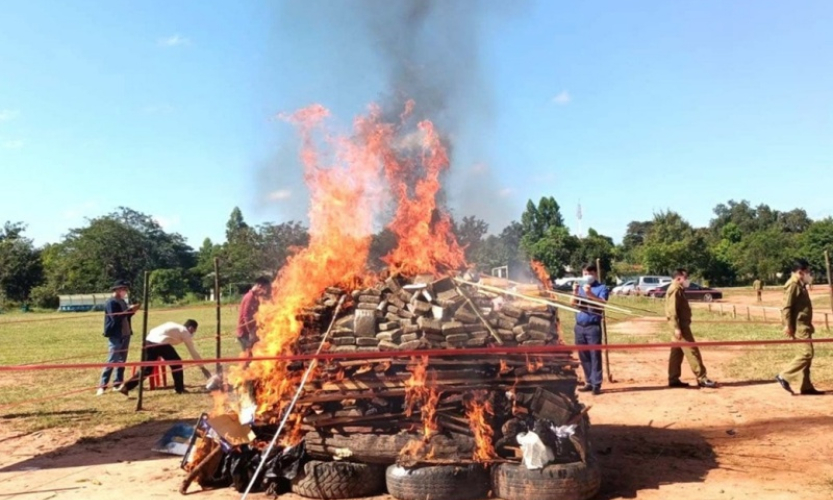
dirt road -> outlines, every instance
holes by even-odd
[[[618,383],[605,385],[605,395],[583,398],[591,406],[594,443],[605,473],[600,499],[652,499],[699,500],[710,499],[809,500],[833,499],[833,397],[790,397],[771,381],[768,373],[759,380],[725,380],[720,369],[735,355],[730,351],[706,351],[705,359],[711,375],[725,384],[717,390],[665,389],[666,352],[654,351],[612,353],[611,360]],[[106,429],[96,429],[97,438],[83,438],[80,430],[56,430],[20,436],[0,431],[0,499],[40,500],[53,499],[123,500],[174,497],[183,475],[178,469],[178,460],[148,451],[154,441],[173,422],[158,422],[148,425],[106,433]],[[240,498],[233,490],[197,493],[194,498],[217,499]]]

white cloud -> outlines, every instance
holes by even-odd
[[[268,199],[271,201],[278,201],[287,199],[292,196],[292,192],[287,189],[281,189],[272,192],[268,194]]]
[[[158,216],[153,218],[164,230],[169,231],[180,224],[180,216],[176,215],[170,217],[162,216]]]
[[[171,36],[158,39],[158,45],[164,47],[172,47],[192,44],[189,38],[176,34]]]
[[[502,189],[498,191],[498,196],[501,198],[505,198],[509,197],[513,194],[514,194],[515,190],[507,187]]]
[[[0,111],[0,122],[13,120],[18,117],[20,113],[16,110],[4,109]]]
[[[570,103],[572,99],[570,94],[567,90],[563,90],[558,94],[552,98],[552,103],[559,105],[566,105]]]
[[[0,145],[5,149],[22,149],[24,145],[24,140],[16,139],[18,140],[9,140],[3,141]]]

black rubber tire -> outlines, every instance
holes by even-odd
[[[553,464],[538,470],[529,470],[522,464],[502,464],[495,466],[492,470],[492,490],[494,496],[503,500],[587,500],[593,497],[598,493],[601,483],[601,474],[596,461],[589,458],[588,463],[578,462],[566,464]]]
[[[386,474],[386,483],[389,494],[398,500],[473,500],[486,499],[490,486],[489,474],[484,466],[476,464],[464,466],[453,466],[449,465],[420,467],[408,469],[395,465],[388,467]]]
[[[385,492],[385,466],[343,462],[326,462],[313,460],[306,463],[303,468],[291,483],[291,492],[309,498],[329,500],[344,499],[374,496]]]
[[[713,297],[712,294],[708,293],[707,293],[703,295],[703,301],[709,303],[713,301]]]

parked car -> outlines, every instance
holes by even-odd
[[[719,300],[723,298],[723,294],[721,291],[711,288],[702,286],[692,282],[689,287],[685,289],[685,295],[688,300],[693,301],[698,301],[711,302],[714,300]],[[656,288],[649,293],[648,296],[656,298],[664,298],[671,283],[669,283]]]
[[[636,282],[633,293],[640,295],[646,295],[653,290],[663,285],[668,284],[672,281],[672,278],[668,276],[640,276],[636,278]]]
[[[627,281],[622,284],[617,286],[612,289],[612,295],[629,295],[633,293],[636,285],[636,281],[632,280],[631,281]]]

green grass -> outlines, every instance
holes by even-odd
[[[179,396],[171,389],[144,392],[144,411],[136,413],[136,390],[129,400],[117,393],[110,392],[100,397],[95,396],[100,368],[32,371],[0,372],[0,425],[9,425],[17,431],[30,431],[52,427],[94,428],[98,426],[124,427],[152,420],[181,418],[189,421],[212,406],[210,396],[203,391]],[[17,365],[55,360],[60,364],[85,363],[104,363],[107,356],[107,341],[102,335],[103,313],[14,313],[0,315],[0,365]],[[199,306],[195,308],[179,310],[151,309],[149,313],[149,328],[167,321],[183,322],[190,317],[200,322],[195,345],[204,358],[215,358],[215,312],[213,308]],[[239,350],[232,333],[236,320],[237,306],[225,306],[222,311],[224,324],[223,353],[229,356],[238,356]],[[128,361],[140,361],[142,313],[133,318],[134,333],[128,357]],[[205,379],[196,366],[185,369],[185,382],[191,391],[201,391]],[[189,359],[189,354],[183,345],[177,348],[184,359]],[[129,377],[131,369],[127,368],[125,378]],[[170,373],[167,381],[172,385]]]
[[[114,429],[159,419],[181,419],[189,421],[212,406],[211,397],[202,391],[179,396],[171,390],[145,391],[145,411],[135,412],[135,393],[129,400],[116,393],[95,397],[100,369],[69,369],[40,371],[0,372],[0,425],[24,431],[55,427],[71,427],[85,429],[94,435],[97,428]],[[102,334],[102,314],[51,313],[9,313],[0,315],[0,365],[15,365],[53,360],[63,364],[88,362],[103,363],[106,359],[107,343]],[[721,317],[704,309],[695,309],[693,329],[697,340],[752,340],[781,338],[780,328],[775,324],[746,323],[741,317],[733,323],[717,324],[705,322],[721,319],[732,322],[730,315]],[[792,358],[795,351],[792,346],[773,346],[740,351],[725,369],[732,378],[751,380],[770,377]],[[148,320],[151,327],[166,321],[184,322],[186,318],[195,318],[200,324],[196,345],[205,358],[214,358],[214,311],[210,306],[185,310],[151,309]],[[671,340],[666,322],[646,321],[644,332],[637,334],[610,334],[609,343],[655,343]],[[813,379],[824,386],[833,383],[833,349],[828,345],[817,345]],[[224,306],[222,311],[224,324],[223,351],[227,356],[236,356],[239,350],[232,333],[236,317],[236,306]],[[641,315],[659,317],[663,314],[663,301],[615,298],[610,303],[626,308],[639,308]],[[185,380],[192,390],[199,391],[204,379],[196,367],[186,368]],[[573,343],[574,314],[561,311],[565,341]],[[129,360],[138,361],[140,337],[137,333],[130,350]],[[610,314],[610,325],[629,318],[621,314]],[[141,332],[141,314],[134,317],[134,330]],[[829,337],[822,324],[817,324],[818,337]],[[181,356],[188,358],[187,350],[180,346]]]
[[[761,318],[754,318],[755,321],[747,322],[741,313],[735,320],[731,316],[730,309],[726,308],[722,317],[717,307],[713,307],[713,313],[706,309],[694,308],[692,327],[695,338],[700,341],[757,340],[769,340],[784,339],[780,323],[773,322],[764,324]],[[761,347],[755,346],[731,348],[734,352],[740,353],[723,368],[731,378],[754,380],[773,377],[796,355],[796,348],[786,344]],[[812,375],[814,381],[824,385],[833,384],[833,344],[816,344]],[[654,328],[657,332],[644,336],[613,334],[609,337],[610,343],[642,343],[665,342],[671,340],[670,329],[666,322],[660,322]],[[638,307],[662,314],[663,301],[644,299],[630,299],[614,298],[610,303],[623,307]],[[833,333],[826,330],[821,314],[817,314],[815,323],[816,329],[816,338],[830,338]],[[817,311],[825,303],[814,298],[814,305]]]

